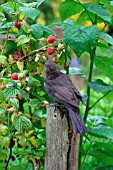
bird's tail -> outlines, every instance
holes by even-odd
[[[68,106],[66,107],[69,112],[70,117],[74,128],[76,132],[82,134],[80,133],[84,134],[87,133],[87,130],[83,120],[82,119],[82,118],[79,112],[79,109],[71,106]]]

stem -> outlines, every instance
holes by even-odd
[[[93,47],[92,54],[90,56],[91,59],[90,64],[90,69],[89,73],[88,82],[91,82],[92,78],[93,67],[95,54],[96,48],[97,47]],[[84,117],[84,121],[85,123],[88,115],[89,110],[90,98],[90,88],[87,84],[87,91],[88,99],[87,100],[85,113]]]
[[[78,0],[77,0],[85,10],[89,18],[92,23],[93,25],[94,23],[87,10],[85,6]]]
[[[88,81],[89,82],[91,82],[92,78],[93,67],[95,54],[96,48],[97,47],[93,47],[92,54],[90,51],[90,68],[89,72]],[[87,100],[85,113],[84,118],[84,122],[86,122],[89,111],[90,99],[90,87],[88,86],[88,82],[87,84],[87,91],[88,99]],[[81,168],[81,162],[82,156],[82,152],[80,152],[79,155],[79,168]],[[83,136],[81,136],[80,139],[80,146],[79,147],[81,148],[83,140]]]
[[[89,107],[89,111],[90,110],[102,99],[108,94],[112,91],[111,90],[106,93],[93,104],[93,105]]]
[[[5,170],[8,170],[8,166],[9,162],[12,157],[12,148],[10,148],[10,152],[8,160],[5,167]]]

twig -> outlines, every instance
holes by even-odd
[[[90,107],[89,106],[89,110],[90,110],[102,99],[108,94],[112,91],[111,90],[106,93],[100,98]]]
[[[10,151],[9,158],[8,158],[5,168],[5,170],[8,170],[8,166],[9,162],[12,157],[12,148],[11,146]]]

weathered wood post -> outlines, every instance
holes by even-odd
[[[68,114],[64,114],[64,111],[60,111],[58,108],[53,105],[47,105],[47,115],[46,134],[46,142],[47,140],[46,147],[46,151],[45,166],[45,170],[78,170],[78,166],[79,150],[80,135],[75,133],[73,130],[72,125],[68,116],[66,115]]]

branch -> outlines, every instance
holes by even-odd
[[[100,98],[90,107],[89,106],[89,110],[90,110],[102,99],[108,94],[112,91],[111,90],[106,93]]]
[[[5,170],[9,170],[8,169],[9,162],[12,157],[12,148],[10,148],[10,152],[9,157],[6,164],[5,169]]]

